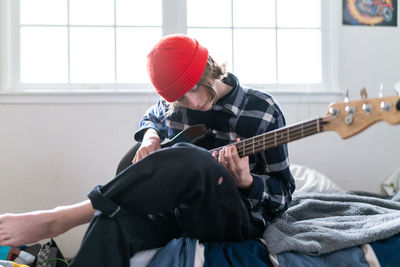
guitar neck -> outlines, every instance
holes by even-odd
[[[304,122],[281,128],[262,134],[237,142],[235,144],[238,150],[239,156],[243,157],[251,155],[276,147],[290,142],[296,140],[316,134],[324,131],[323,125],[327,123],[324,119],[320,117],[318,118],[309,120]],[[209,151],[212,153],[215,151],[220,151],[223,147],[219,147]]]
[[[393,125],[400,124],[400,95],[371,99],[366,98],[366,92],[365,91],[363,99],[352,101],[347,101],[340,103],[332,103],[329,107],[328,113],[324,116],[313,119],[286,127],[281,128],[243,140],[235,143],[240,157],[252,155],[302,138],[326,131],[336,131],[343,140],[359,133],[371,125],[379,121],[384,121]],[[218,147],[210,151],[212,153],[221,151],[222,147]]]

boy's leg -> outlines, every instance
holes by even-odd
[[[246,207],[229,173],[211,155],[208,151],[189,144],[181,144],[174,147],[157,151],[123,171],[112,181],[101,188],[102,194],[118,206],[137,215],[144,215],[171,212],[175,212],[177,221],[189,236],[192,227],[197,234],[201,227],[202,238],[206,239],[231,240],[242,240],[248,233],[242,233],[241,228],[252,224]],[[96,209],[96,204],[92,199],[92,204]],[[231,231],[235,226],[237,231]]]
[[[147,217],[143,217],[125,213],[121,213],[117,216],[110,218],[98,211],[91,222],[83,240],[79,251],[70,265],[70,267],[78,267],[82,266],[89,267],[108,267],[129,266],[130,259],[137,251],[164,246],[173,238],[180,235],[180,230],[176,227],[176,223],[173,222],[173,217],[169,217],[157,218],[157,220],[153,220]]]
[[[145,248],[154,246],[153,233],[158,233],[160,244],[182,234],[193,238],[217,241],[238,241],[253,237],[258,233],[252,223],[246,207],[230,175],[207,151],[190,146],[179,146],[152,153],[147,157],[121,172],[115,179],[101,188],[98,187],[88,195],[94,208],[102,211],[102,215],[98,216],[97,221],[92,223],[85,237],[86,240],[97,240],[101,235],[108,236],[108,229],[112,229],[114,235],[122,240],[107,242],[107,238],[99,241],[105,242],[106,246],[113,246],[113,242],[120,244],[133,249],[114,257],[131,257],[138,247]],[[129,224],[131,236],[114,234],[128,221],[133,220]],[[166,230],[159,226],[164,214],[168,219]],[[83,242],[81,251],[90,251],[89,242]],[[141,222],[147,221],[149,215],[155,224],[146,224]],[[149,226],[142,229],[141,225]],[[171,227],[175,231],[170,231]]]

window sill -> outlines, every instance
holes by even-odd
[[[106,91],[101,91],[4,91],[0,92],[0,104],[124,104],[152,102],[157,101],[158,97],[155,93],[147,90],[138,91]]]
[[[126,91],[128,90],[120,91],[113,90],[111,91],[0,91],[0,104],[125,104],[152,103],[156,102],[159,98],[153,91],[144,90]],[[275,97],[280,103],[328,103],[337,101],[342,98],[342,92],[336,91],[312,91],[268,91],[268,93]]]

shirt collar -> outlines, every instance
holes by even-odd
[[[244,103],[245,97],[245,92],[243,88],[241,87],[237,77],[233,74],[232,73],[228,73],[227,77],[223,78],[223,82],[231,86],[232,86],[232,90],[226,95],[219,99],[216,104],[212,107],[212,110],[218,111],[222,111],[226,112],[231,113],[236,116],[238,116],[241,106],[242,108]]]

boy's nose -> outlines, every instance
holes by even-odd
[[[199,108],[198,105],[199,105],[199,101],[198,97],[196,97],[192,95],[188,94],[186,98],[187,102],[188,108],[193,109]]]

